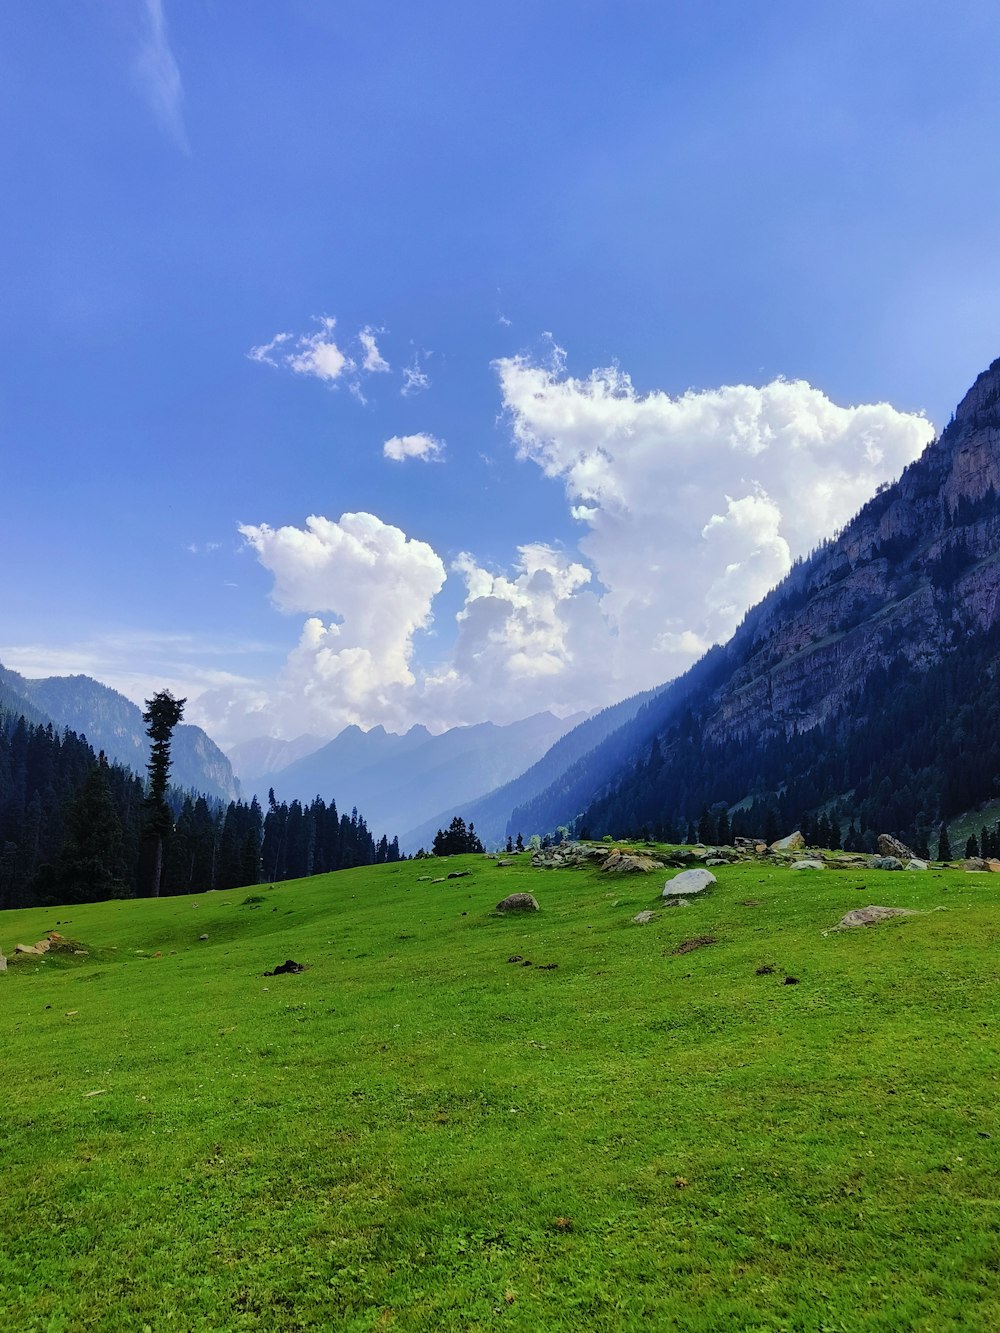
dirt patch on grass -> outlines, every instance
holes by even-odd
[[[679,944],[673,951],[673,955],[681,955],[689,953],[695,950],[715,944],[717,941],[716,937],[709,935],[705,935],[686,940]]]

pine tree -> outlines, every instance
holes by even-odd
[[[147,700],[143,720],[147,725],[147,734],[151,741],[151,757],[148,765],[149,787],[145,804],[145,824],[140,855],[140,891],[143,896],[158,897],[160,892],[164,844],[171,831],[173,823],[171,811],[165,800],[170,768],[170,748],[173,729],[182,719],[185,699],[176,700],[169,690],[163,690]]]
[[[948,836],[947,825],[942,821],[939,831],[938,840],[938,850],[937,859],[943,862],[952,860],[952,853]]]
[[[967,840],[965,848],[965,858],[978,858],[980,854],[979,845],[976,837],[973,833]]]

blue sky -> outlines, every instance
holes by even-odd
[[[10,8],[0,20],[4,283],[0,409],[5,585],[0,661],[31,674],[85,670],[139,698],[164,683],[190,695],[189,715],[226,741],[256,734],[334,733],[345,722],[440,725],[599,705],[670,676],[731,627],[792,558],[837,525],[917,451],[1000,347],[999,11],[994,4],[698,2],[362,5],[260,0],[55,0]]]

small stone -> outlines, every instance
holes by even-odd
[[[455,879],[468,876],[472,873],[466,869],[461,871],[449,872],[446,878],[449,879]]]
[[[929,867],[927,862],[919,858],[911,857],[905,866],[905,870],[916,871],[927,871]]]
[[[199,936],[199,940],[202,941],[208,940],[209,937],[208,934],[202,934]]]
[[[699,893],[704,891],[718,882],[716,878],[710,871],[702,869],[694,869],[681,872],[666,882],[661,896],[667,898]]]
[[[654,913],[648,910],[638,912],[632,919],[632,923],[639,925],[646,925],[653,921],[654,917]]]
[[[0,951],[0,972],[5,972],[8,966],[7,959]]]

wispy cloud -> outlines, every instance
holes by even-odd
[[[409,397],[430,387],[431,381],[424,369],[422,363],[428,359],[429,354],[416,351],[411,364],[403,369],[403,384],[400,391],[403,397]]]
[[[136,77],[153,114],[167,138],[184,153],[190,152],[183,115],[183,86],[179,67],[170,44],[163,0],[140,0],[144,24],[134,68]]]
[[[388,362],[382,355],[376,343],[376,334],[380,334],[385,331],[381,329],[374,329],[368,326],[358,334],[358,339],[364,350],[362,369],[371,373],[388,373],[391,368]]]

